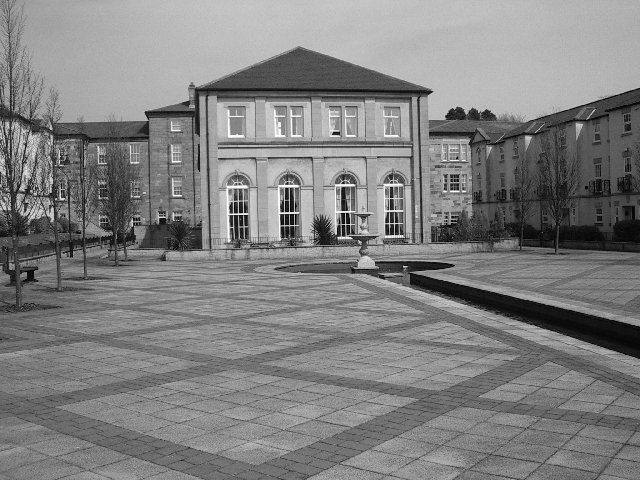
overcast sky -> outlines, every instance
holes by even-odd
[[[430,119],[443,118],[450,106],[489,108],[495,113],[512,112],[523,114],[530,119],[553,110],[571,107],[603,97],[640,87],[640,0],[459,1],[397,0],[26,0],[27,26],[26,41],[34,57],[34,66],[60,91],[64,121],[74,121],[80,114],[88,121],[101,121],[111,114],[126,120],[145,120],[144,111],[186,100],[189,81],[199,85],[299,45],[431,88]]]

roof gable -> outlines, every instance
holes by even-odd
[[[431,93],[430,89],[326,55],[300,47],[298,47],[274,57],[198,87],[198,90],[255,91],[351,91],[390,92],[422,93],[427,94]]]

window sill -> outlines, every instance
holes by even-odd
[[[622,137],[627,136],[629,136],[633,135],[633,132],[631,131],[627,132],[623,132],[620,136]]]
[[[593,140],[592,145],[599,145],[603,142],[599,141],[594,141]]]

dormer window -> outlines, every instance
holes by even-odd
[[[596,118],[594,125],[594,135],[593,142],[596,143],[600,143],[601,141],[600,124],[600,120]]]

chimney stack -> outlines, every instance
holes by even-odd
[[[195,86],[193,82],[192,81],[189,85],[188,89],[189,95],[189,108],[191,108],[195,109]]]

